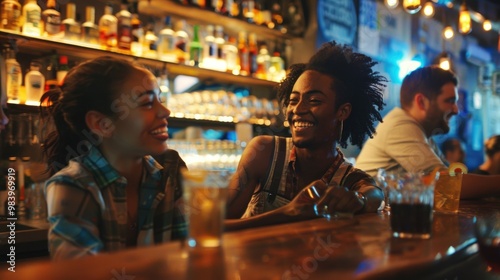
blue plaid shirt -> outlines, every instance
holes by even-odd
[[[97,148],[92,148],[89,153],[71,160],[67,167],[58,172],[47,181],[45,188],[47,200],[50,226],[49,233],[49,250],[53,259],[61,259],[72,258],[97,253],[103,251],[113,251],[125,248],[126,244],[128,228],[128,219],[126,195],[126,179],[115,170]],[[187,229],[182,209],[182,189],[180,185],[179,168],[186,166],[176,151],[170,150],[162,156],[163,167],[149,155],[144,157],[145,175],[139,190],[138,223],[138,231],[137,246],[144,246],[176,239],[185,238]]]

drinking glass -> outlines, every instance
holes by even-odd
[[[390,217],[392,233],[393,237],[402,238],[414,238],[427,239],[431,237],[431,233],[433,216],[434,189],[435,183],[435,175],[428,175],[421,173],[410,173],[402,172],[395,175],[395,179],[394,183],[389,183],[389,199],[391,203],[391,210]]]
[[[445,171],[440,173],[439,179],[436,183],[435,190],[434,205],[434,209],[439,212],[450,213],[458,213],[462,181],[462,177],[463,173],[458,173]]]
[[[329,209],[328,205],[326,204],[322,206],[324,207],[320,207],[316,204],[315,203],[314,209],[317,216],[323,217],[330,221],[330,220],[349,219],[353,218],[355,213],[351,212],[345,211],[340,211],[333,209]],[[348,190],[344,187],[339,185],[330,185],[327,187],[332,188],[336,188],[343,189],[343,191],[347,191]],[[318,194],[317,190],[316,192],[315,191],[316,195]]]
[[[219,247],[222,243],[222,236],[224,225],[226,201],[227,200],[228,184],[231,172],[227,170],[204,170],[200,169],[192,170],[182,169],[184,192],[184,201],[185,211],[188,222],[188,245],[191,247]]]
[[[384,207],[381,212],[389,215],[391,210],[389,198],[389,184],[395,184],[396,182],[395,177],[395,173],[389,172],[388,173],[385,169],[379,168],[377,174],[375,178],[376,182],[377,182],[378,186],[382,188],[384,195]]]
[[[479,217],[475,217],[475,232],[479,247],[479,252],[482,257],[488,265],[492,272],[496,273],[500,273],[500,213],[496,212],[491,214]]]

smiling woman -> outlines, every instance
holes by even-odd
[[[46,92],[41,101],[50,105],[47,109],[42,108],[42,117],[46,123],[52,123],[56,129],[49,133],[44,141],[43,150],[49,166],[48,171],[53,176],[46,182],[46,191],[50,224],[49,237],[49,250],[54,259],[78,257],[105,251],[113,251],[132,246],[163,242],[185,236],[185,223],[179,207],[182,196],[182,191],[179,184],[179,168],[185,165],[176,152],[168,149],[166,141],[168,137],[167,120],[171,112],[161,103],[160,91],[155,78],[148,70],[129,62],[108,57],[102,57],[82,63],[69,71],[61,87]],[[154,156],[164,159],[164,166],[155,161]]]
[[[278,89],[278,98],[284,108],[291,132],[292,138],[260,136],[253,139],[244,151],[236,173],[230,183],[230,193],[228,209],[228,218],[245,217],[258,226],[261,215],[267,217],[266,223],[277,223],[314,217],[318,204],[301,198],[312,186],[321,189],[320,201],[327,210],[353,213],[374,212],[380,207],[384,195],[370,176],[346,162],[336,144],[346,146],[349,139],[354,145],[361,145],[366,136],[372,136],[374,129],[374,122],[382,120],[379,111],[383,108],[382,87],[386,79],[371,69],[376,63],[363,54],[353,52],[352,48],[331,42],[323,45],[307,64],[296,64],[291,67],[289,73]],[[323,188],[319,185],[329,185]],[[280,216],[280,212],[286,213]]]

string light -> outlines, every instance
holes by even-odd
[[[451,66],[451,64],[449,56],[448,56],[445,52],[439,60],[439,67],[445,70],[450,70]]]
[[[490,20],[484,20],[483,25],[483,29],[486,31],[490,31],[492,28],[492,24]]]
[[[384,0],[385,5],[390,9],[394,9],[395,8],[399,5],[399,0]]]
[[[467,8],[464,2],[461,6],[460,10],[459,17],[458,29],[461,34],[467,34],[471,32],[472,30],[472,25],[470,13]]]
[[[428,2],[424,4],[423,10],[423,14],[427,17],[431,17],[435,14],[435,10],[433,4],[430,2]]]
[[[407,13],[408,12],[410,14],[414,14],[418,12],[419,12],[422,7],[421,2],[420,0],[403,0],[403,7]]]
[[[452,27],[450,26],[448,26],[444,28],[443,33],[443,37],[448,40],[452,39],[454,36],[454,31]]]

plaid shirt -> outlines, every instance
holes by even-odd
[[[71,160],[68,166],[57,173],[47,181],[45,188],[48,206],[50,227],[49,232],[49,250],[53,259],[61,259],[77,257],[90,254],[95,254],[101,251],[113,251],[125,248],[126,244],[128,228],[128,217],[126,195],[127,180],[110,165],[97,148],[92,148],[88,154]],[[170,150],[162,156],[163,166],[150,156],[144,156],[145,175],[139,190],[139,199],[137,225],[139,230],[137,241],[139,247],[186,237],[187,229],[182,209],[182,189],[179,183],[179,168],[186,166],[176,151]]]

